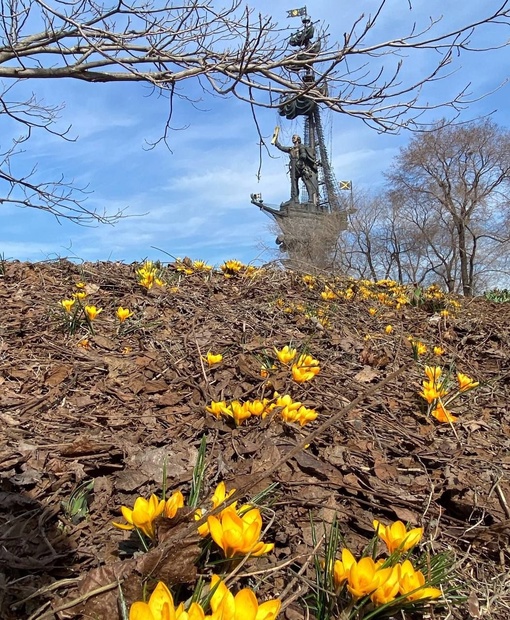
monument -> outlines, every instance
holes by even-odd
[[[281,96],[278,106],[279,114],[285,120],[303,119],[302,133],[292,136],[292,145],[282,145],[279,140],[281,127],[276,127],[271,142],[272,146],[289,155],[288,166],[290,185],[290,198],[281,203],[278,209],[263,202],[261,194],[251,194],[251,202],[275,220],[281,232],[275,241],[286,254],[292,266],[327,268],[339,235],[347,226],[347,215],[346,202],[340,199],[341,188],[352,192],[350,181],[338,184],[331,166],[322,123],[320,107],[315,98],[306,94],[312,91],[320,91],[316,95],[325,94],[326,85],[319,84],[312,67],[306,64],[306,59],[315,57],[321,51],[321,36],[315,39],[315,27],[307,13],[305,8],[288,11],[288,17],[302,16],[302,27],[291,35],[288,42],[297,62],[292,69],[299,81],[301,93],[292,92]]]

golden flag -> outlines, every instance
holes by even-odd
[[[341,181],[339,182],[340,190],[351,190],[352,188],[352,182],[350,181]]]

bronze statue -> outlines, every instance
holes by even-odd
[[[340,197],[339,187],[329,160],[321,117],[321,95],[328,100],[328,80],[324,72],[316,73],[316,63],[322,48],[327,41],[327,35],[322,31],[317,37],[314,32],[314,26],[304,7],[288,11],[288,17],[302,16],[303,27],[290,36],[289,43],[287,68],[290,73],[289,79],[292,83],[288,89],[281,89],[280,99],[276,104],[279,116],[290,121],[302,119],[303,123],[302,135],[293,135],[291,146],[283,146],[279,141],[279,126],[275,130],[270,143],[289,156],[291,196],[277,206],[264,203],[261,193],[251,193],[251,202],[275,220],[281,233],[277,239],[277,245],[287,254],[286,265],[303,269],[304,264],[311,264],[321,268],[330,268],[338,250],[337,243],[339,233],[347,228],[347,211]],[[303,195],[300,202],[300,188]]]
[[[313,149],[302,144],[300,136],[296,135],[292,137],[293,146],[284,146],[279,143],[278,138],[278,127],[273,137],[272,143],[281,151],[289,154],[290,158],[289,167],[291,179],[291,201],[299,203],[299,180],[302,179],[305,185],[308,195],[308,202],[312,203],[317,206],[318,202],[318,183],[317,168],[318,166]]]

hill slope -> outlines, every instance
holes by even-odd
[[[181,489],[187,498],[201,437],[208,438],[202,503],[205,507],[219,480],[252,496],[273,482],[278,484],[273,497],[273,520],[263,539],[275,542],[275,550],[248,569],[268,571],[261,587],[266,595],[295,595],[280,617],[303,618],[302,600],[313,578],[311,513],[315,522],[330,523],[335,513],[346,545],[358,555],[374,533],[372,519],[387,523],[397,519],[425,527],[425,547],[434,552],[452,550],[456,557],[459,589],[469,600],[452,611],[454,618],[479,617],[501,620],[509,618],[510,592],[506,577],[510,560],[510,461],[509,362],[510,304],[446,298],[440,292],[404,290],[389,282],[374,283],[304,277],[297,273],[247,269],[233,265],[226,273],[209,271],[186,260],[157,271],[165,286],[142,287],[139,265],[4,262],[0,279],[2,314],[0,322],[0,422],[4,439],[0,452],[1,501],[0,618],[116,617],[117,577],[124,580],[128,604],[141,595],[140,582],[147,574],[167,582],[194,582],[198,540],[188,508],[166,536],[166,552],[149,566],[129,549],[129,535],[111,526],[113,520],[121,521],[120,505],[133,506],[135,498],[161,492],[164,459],[169,491]],[[267,418],[253,417],[236,427],[231,419],[206,412],[212,401],[275,399],[275,390],[319,412],[317,420],[306,425],[284,422],[275,408]],[[444,376],[459,371],[481,383],[475,390],[460,394],[452,409],[459,419],[453,424],[441,423],[427,413],[427,403],[420,397],[425,365],[442,366]],[[295,382],[289,367],[279,362],[274,349],[290,345],[320,361],[320,372],[309,381]],[[82,514],[68,506],[73,489],[94,481]],[[81,311],[71,319],[81,303],[103,309],[90,324]],[[88,293],[66,312],[60,302],[78,292]],[[223,354],[222,361],[210,367],[203,359],[209,351]],[[134,313],[121,324],[115,314],[119,305]],[[409,337],[426,345],[427,351],[416,357]],[[324,424],[325,428],[309,441],[306,436]],[[434,346],[445,352],[434,356]]]

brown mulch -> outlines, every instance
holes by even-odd
[[[262,591],[272,595],[305,593],[313,562],[296,577],[313,550],[311,521],[330,523],[335,513],[347,546],[359,553],[373,535],[372,520],[408,522],[425,527],[425,541],[434,552],[450,549],[456,558],[460,592],[469,599],[448,617],[504,620],[510,617],[510,588],[506,582],[510,558],[510,304],[492,304],[482,299],[460,300],[460,307],[445,320],[426,307],[379,308],[375,317],[367,311],[375,303],[356,297],[349,301],[324,302],[320,297],[321,285],[310,289],[299,274],[268,269],[251,277],[225,277],[221,272],[186,274],[167,265],[168,286],[145,290],[137,284],[134,264],[57,262],[34,264],[4,261],[0,275],[0,431],[0,618],[119,618],[117,582],[122,582],[127,604],[141,597],[141,582],[148,576],[171,583],[194,583],[200,543],[187,510],[150,554],[133,554],[130,535],[111,526],[123,505],[132,506],[137,495],[161,494],[163,462],[167,461],[167,489],[188,493],[202,435],[207,437],[207,460],[203,500],[204,506],[220,479],[230,488],[246,488],[248,498],[272,483],[278,483],[273,498],[274,519],[263,540],[276,542],[274,553],[248,564],[248,570],[268,570]],[[414,362],[408,335],[447,350],[442,360],[481,382],[479,388],[461,399],[455,427],[428,418],[418,393],[424,376],[422,366]],[[210,401],[271,397],[275,389],[319,411],[319,420],[303,428],[274,419],[252,419],[237,428],[204,412]],[[273,348],[290,344],[308,351],[320,361],[321,371],[310,383],[293,383],[288,369],[277,367],[267,379],[260,376],[262,362],[275,357]],[[59,300],[70,297],[78,280],[88,283],[89,302],[104,310],[94,322],[94,336],[82,325],[74,335],[65,332]],[[72,518],[66,504],[78,485],[93,481],[86,514]],[[295,620],[306,615],[298,596],[280,616]],[[292,450],[328,419],[332,423],[303,450]],[[224,355],[223,361],[211,369],[200,360],[209,350]],[[115,311],[120,305],[134,312],[119,332]],[[328,308],[329,325],[319,322],[320,309]],[[399,367],[400,373],[381,387],[376,386]],[[90,348],[78,346],[86,337]]]

